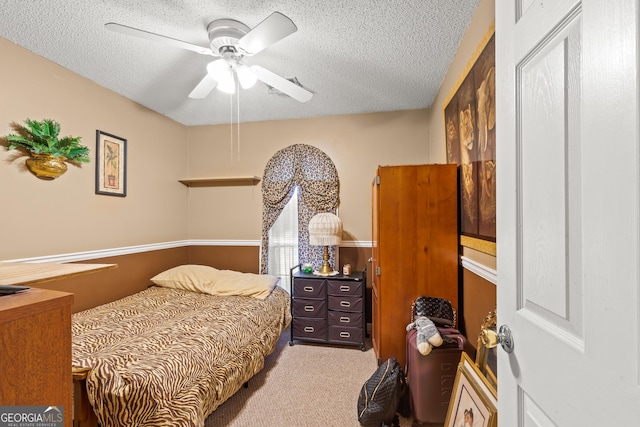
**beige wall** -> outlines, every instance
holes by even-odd
[[[229,125],[193,127],[188,128],[147,109],[22,48],[0,38],[3,65],[0,70],[0,135],[11,133],[10,122],[32,119],[52,118],[61,122],[63,135],[82,136],[85,144],[95,151],[95,130],[99,129],[128,139],[128,194],[125,198],[95,195],[95,161],[78,168],[71,166],[66,174],[53,181],[41,181],[24,168],[24,157],[16,158],[15,152],[0,151],[0,260],[44,256],[192,239],[259,240],[261,224],[261,186],[186,188],[177,179],[203,177],[262,176],[265,164],[276,151],[292,144],[302,143],[316,146],[330,156],[336,165],[341,183],[340,215],[343,221],[347,240],[371,241],[371,182],[378,165],[433,163],[445,163],[443,106],[494,20],[494,0],[481,0],[431,109],[279,121],[247,123],[240,126],[240,141],[231,141]],[[95,301],[94,288],[101,287],[97,277],[84,276],[71,284],[81,286],[93,282],[91,289],[74,290],[88,306],[135,291],[152,272],[145,255],[130,255],[114,260],[122,265],[108,274],[131,279],[126,290],[111,290],[111,283],[105,279],[100,301]],[[494,286],[474,278],[464,282],[462,318],[475,336],[478,318],[492,303]],[[370,248],[345,248],[344,260],[361,269],[370,255]],[[209,248],[195,251],[192,260],[213,265],[220,261],[219,248]],[[165,268],[190,258],[183,249],[174,249],[153,268]],[[495,269],[495,257],[465,249],[464,255]],[[247,257],[256,259],[256,248],[249,248]],[[483,304],[477,304],[478,292],[486,298]],[[232,263],[217,266],[235,269],[237,262]],[[141,258],[145,270],[140,274]]]
[[[434,163],[446,163],[446,146],[444,134],[444,106],[450,97],[452,91],[458,87],[460,83],[459,79],[469,68],[471,59],[477,56],[477,48],[494,23],[495,7],[494,0],[480,0],[478,7],[459,46],[455,56],[441,85],[434,101],[427,113],[428,130],[430,145],[430,155],[429,162]]]
[[[473,58],[477,57],[479,46],[494,25],[495,7],[495,0],[480,0],[477,10],[468,27],[433,103],[427,112],[427,119],[428,139],[430,144],[429,153],[429,163],[446,163],[446,146],[444,130],[444,110],[445,102],[448,102],[452,92],[461,84],[460,77],[467,72],[470,67]],[[462,254],[488,267],[495,269],[496,262],[495,257],[472,250],[464,248]]]
[[[0,39],[3,64],[0,68],[0,135],[11,133],[10,123],[28,118],[40,120],[48,117],[60,122],[62,135],[81,136],[83,143],[91,148],[92,162],[79,168],[71,165],[64,175],[52,181],[39,180],[24,167],[25,157],[16,157],[17,152],[0,149],[0,260],[70,253],[187,239],[187,190],[176,180],[186,174],[187,160],[185,127],[81,77],[4,39]],[[95,194],[95,134],[97,129],[128,139],[127,196],[123,198]]]
[[[339,214],[344,224],[345,240],[371,241],[371,184],[377,165],[390,165],[446,162],[444,133],[443,107],[452,90],[459,84],[458,78],[466,70],[480,43],[494,22],[494,0],[481,0],[431,108],[427,110],[417,110],[292,120],[245,123],[240,125],[240,137],[238,142],[236,125],[232,126],[234,135],[232,140],[230,125],[192,127],[188,129],[189,157],[189,178],[212,177],[261,176],[268,160],[278,150],[293,144],[303,143],[315,146],[329,155],[336,165],[341,182]],[[255,186],[236,187],[192,188],[189,192],[189,237],[193,239],[259,239],[261,224],[261,193],[259,184]]]
[[[95,151],[95,130],[99,129],[128,139],[128,195],[124,198],[94,194],[95,161],[78,168],[71,166],[67,173],[54,181],[39,181],[24,168],[24,157],[16,158],[14,152],[0,151],[0,196],[4,221],[0,229],[0,260],[60,254],[188,239],[259,240],[261,224],[261,186],[188,188],[177,182],[180,178],[262,175],[266,162],[278,150],[292,144],[302,143],[316,146],[330,156],[336,165],[341,183],[340,215],[344,223],[346,240],[371,241],[371,181],[378,165],[429,163],[445,162],[445,148],[441,107],[494,19],[494,0],[482,0],[431,109],[278,121],[246,123],[240,125],[240,140],[231,141],[229,125],[185,127],[120,96],[10,42],[0,38],[0,49],[8,66],[0,67],[0,92],[4,101],[0,104],[0,136],[10,132],[9,123],[27,118],[54,118],[62,123],[62,133],[82,136],[85,144]]]
[[[407,111],[248,123],[240,125],[240,144],[231,140],[229,125],[192,127],[188,129],[190,178],[211,177],[262,176],[266,164],[276,151],[293,144],[307,144],[319,148],[333,160],[340,178],[340,198],[339,215],[343,222],[346,240],[371,241],[371,184],[378,165],[411,164],[428,162],[428,132],[425,109]],[[261,185],[255,186],[203,188],[191,188],[189,195],[189,237],[195,239],[240,239],[259,240],[261,233]]]
[[[495,7],[495,0],[480,0],[476,13],[471,21],[432,106],[428,111],[427,116],[430,147],[430,162],[446,162],[446,147],[444,133],[444,105],[449,99],[453,90],[459,86],[461,75],[468,71],[471,59],[477,57],[477,49],[494,23]],[[487,314],[496,307],[496,285],[465,269],[462,274],[462,286],[460,301],[459,327],[468,337],[472,345],[476,346],[478,335],[482,321]],[[468,248],[463,248],[463,255],[491,269],[496,269],[496,257]]]

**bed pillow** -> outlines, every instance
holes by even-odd
[[[181,265],[162,272],[151,278],[151,282],[160,286],[216,295],[238,295],[249,296],[263,300],[268,296],[276,285],[279,279],[274,276],[240,272],[229,270],[219,270],[209,266],[197,265]]]
[[[272,291],[280,278],[274,276],[249,273],[245,273],[229,270],[218,270],[215,281],[214,291],[216,295],[245,295],[264,300]]]
[[[165,287],[188,290],[195,292],[211,293],[213,290],[215,277],[218,270],[210,266],[198,265],[181,265],[162,272],[151,278],[151,282],[157,285]]]

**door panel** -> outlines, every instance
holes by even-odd
[[[516,65],[517,88],[521,107],[516,118],[519,133],[517,161],[519,165],[517,191],[520,196],[518,216],[521,232],[517,244],[521,257],[518,290],[520,296],[517,309],[526,313],[539,322],[545,321],[554,326],[559,334],[563,332],[582,337],[582,282],[578,279],[581,268],[581,210],[579,193],[581,185],[580,132],[580,65],[581,29],[580,13],[576,10],[552,31],[552,36],[547,37]]]
[[[639,332],[640,318],[639,269],[640,249],[640,156],[638,146],[638,2],[633,0],[557,0],[553,1],[501,0],[496,2],[497,210],[498,324],[508,324],[516,347],[511,355],[500,349],[498,358],[499,424],[503,426],[572,426],[637,425],[640,414]]]

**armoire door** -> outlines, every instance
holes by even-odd
[[[407,165],[403,166],[382,166],[378,169],[373,191],[373,291],[373,322],[372,327],[375,350],[380,362],[394,356],[404,366],[406,349],[406,327],[411,321],[411,307],[416,298],[423,295],[446,298],[457,308],[458,304],[458,250],[457,169],[455,165]]]

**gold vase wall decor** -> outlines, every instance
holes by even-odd
[[[47,154],[32,154],[32,156],[25,161],[27,168],[35,175],[39,178],[46,180],[52,180],[64,174],[67,170],[67,166],[63,157],[57,157]]]

